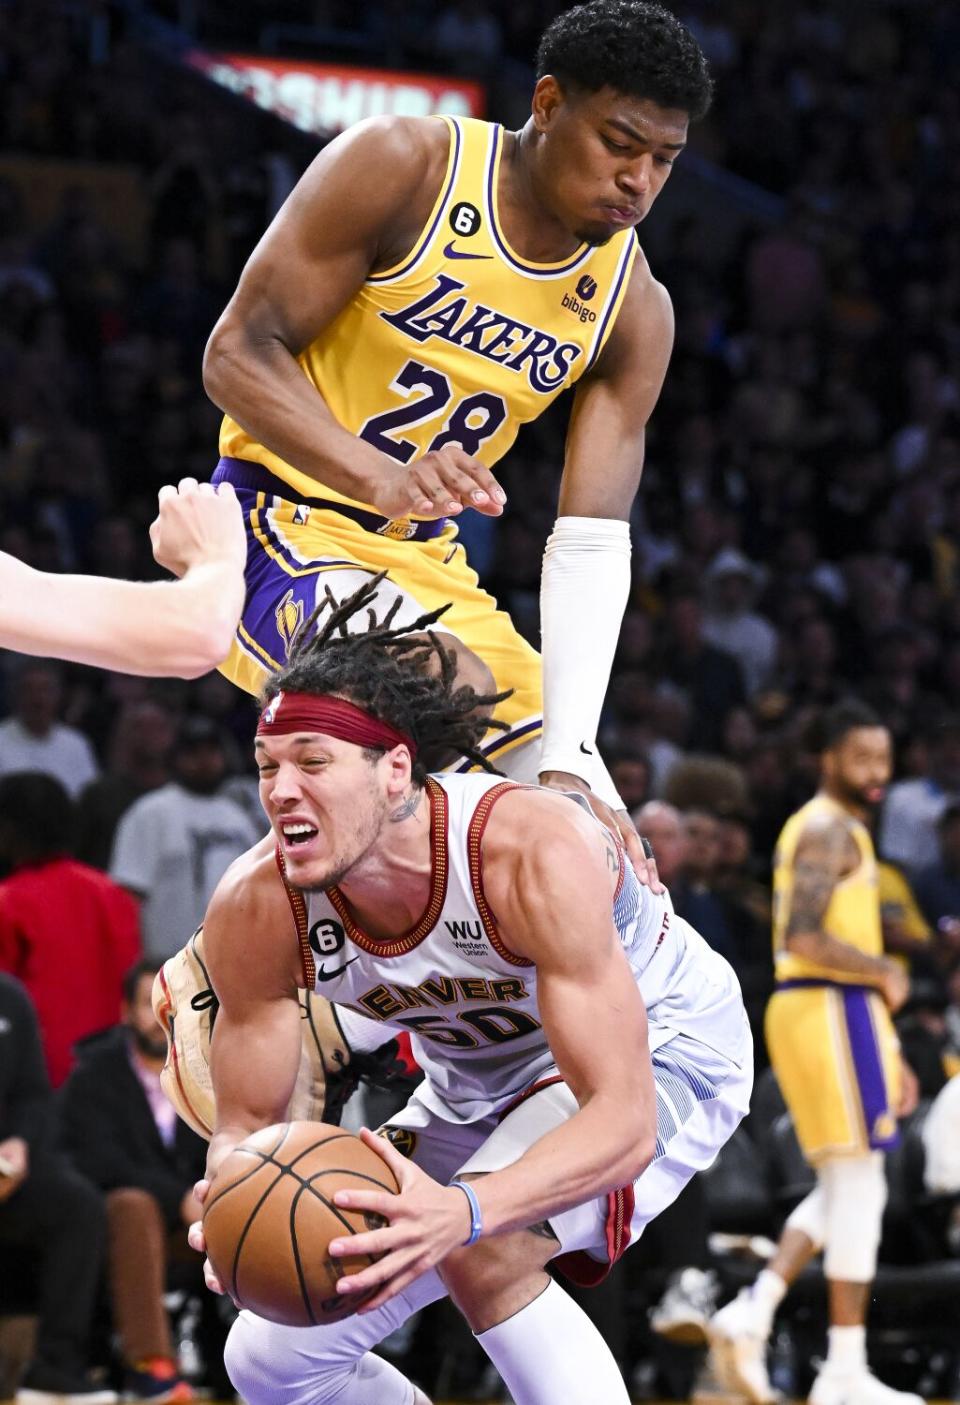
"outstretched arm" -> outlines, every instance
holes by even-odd
[[[541,586],[541,612],[544,689],[544,733],[540,782],[555,788],[593,791],[595,799],[618,810],[616,822],[632,860],[642,868],[642,856],[634,828],[598,758],[595,739],[631,582],[631,550],[628,521],[643,467],[646,425],[660,393],[673,343],[673,314],[669,297],[639,254],[624,303],[596,369],[583,380],[575,397],[567,443],[558,518],[545,553]],[[598,809],[608,824],[612,816]]]
[[[157,560],[182,578],[177,581],[148,583],[38,572],[12,556],[0,553],[0,646],[26,654],[61,658],[106,669],[149,676],[197,677],[217,666],[229,651],[244,596],[243,572],[246,552],[241,512],[231,486],[198,485],[195,480],[182,480],[179,489],[169,486],[161,489],[159,514],[150,531]]]

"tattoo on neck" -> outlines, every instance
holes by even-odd
[[[389,817],[390,822],[397,823],[407,819],[415,815],[419,802],[420,792],[414,789],[410,794]]]

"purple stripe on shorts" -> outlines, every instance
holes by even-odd
[[[870,994],[862,988],[853,988],[842,992],[847,1034],[862,1105],[864,1120],[870,1147],[874,1149],[889,1149],[899,1140],[896,1120],[891,1111],[883,1068],[869,1002]]]

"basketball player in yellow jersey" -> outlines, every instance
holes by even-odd
[[[920,1405],[920,1397],[890,1389],[868,1371],[865,1353],[865,1316],[875,1271],[886,1191],[882,1152],[897,1142],[897,1119],[916,1104],[916,1083],[901,1059],[891,1016],[907,998],[908,980],[899,964],[883,956],[876,859],[866,821],[883,796],[891,771],[891,736],[875,715],[857,702],[839,703],[823,717],[821,786],[816,796],[786,822],[774,857],[774,950],[776,985],[765,1019],[768,1050],[803,1151],[817,1173],[817,1186],[790,1214],[773,1259],[754,1284],[713,1316],[710,1331],[714,1360],[725,1385],[753,1402],[774,1400],[763,1356],[777,1306],[806,1263],[822,1249],[828,1286],[829,1350],[809,1396],[813,1405]]]
[[[688,123],[707,110],[711,79],[691,32],[661,7],[636,0],[591,0],[554,20],[541,41],[531,118],[517,134],[475,119],[378,119],[357,125],[321,151],[255,250],[207,348],[203,377],[210,397],[225,410],[216,480],[232,482],[246,511],[250,535],[246,606],[226,674],[252,692],[281,664],[291,635],[327,587],[341,600],[377,571],[388,571],[378,606],[400,599],[399,624],[452,601],[444,621],[463,679],[482,691],[513,689],[496,714],[507,727],[486,747],[492,760],[515,777],[587,791],[619,809],[621,804],[596,752],[595,737],[630,580],[629,514],[642,469],[645,426],[664,378],[674,333],[669,296],[653,277],[634,237],[685,145]],[[476,581],[451,520],[466,508],[499,516],[506,497],[490,470],[526,423],[575,386],[557,521],[546,551],[542,597],[544,696],[539,659]],[[625,813],[619,823],[633,858],[640,845]]]

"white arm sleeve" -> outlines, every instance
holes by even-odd
[[[607,803],[621,804],[597,755],[596,734],[630,586],[630,526],[624,521],[569,516],[558,518],[546,545],[541,581],[541,620],[543,665],[544,731],[540,771],[565,771],[585,779]]]

